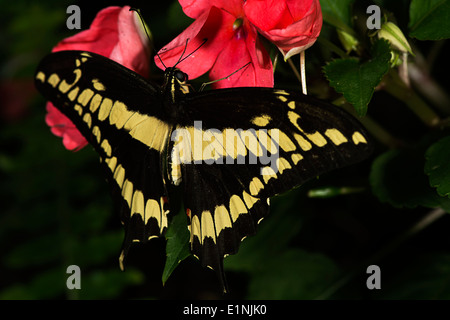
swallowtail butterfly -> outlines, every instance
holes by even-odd
[[[187,84],[187,75],[177,68],[166,68],[163,86],[149,82],[134,72],[111,60],[93,53],[77,51],[61,51],[49,55],[42,60],[35,75],[36,88],[75,124],[78,129],[98,153],[112,189],[112,195],[118,201],[121,217],[126,233],[120,258],[122,262],[133,241],[145,241],[162,235],[168,225],[169,204],[168,189],[170,185],[182,185],[184,201],[190,233],[190,250],[205,266],[209,266],[219,272],[223,283],[223,260],[225,256],[236,253],[243,238],[256,232],[257,224],[269,213],[269,199],[325,172],[358,162],[368,156],[371,150],[368,136],[359,122],[341,109],[327,103],[296,92],[270,88],[237,88],[192,92]]]

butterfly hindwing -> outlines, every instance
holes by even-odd
[[[128,69],[104,57],[91,53],[72,51],[64,51],[52,54],[43,59],[36,72],[36,86],[43,95],[74,123],[77,128],[99,154],[114,198],[119,209],[126,231],[122,259],[132,241],[145,241],[152,237],[160,235],[167,226],[167,216],[168,210],[166,186],[163,179],[161,163],[172,127],[163,119],[162,105],[158,88]]]

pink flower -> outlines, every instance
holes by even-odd
[[[148,45],[148,40],[138,15],[134,11],[129,11],[130,7],[126,6],[124,7],[109,7],[102,10],[96,16],[89,29],[81,32],[71,37],[64,39],[53,48],[52,52],[67,50],[84,50],[96,53],[109,58],[140,74],[146,78],[149,73],[149,63],[150,51]],[[76,128],[72,121],[68,118],[48,101],[47,106],[46,124],[50,126],[52,133],[63,138],[63,143],[67,150],[78,150],[82,148],[87,144],[86,140]]]
[[[272,0],[268,1],[258,0],[247,0],[244,5],[244,10],[247,17],[258,30],[257,31],[278,47],[286,59],[305,50],[314,44],[321,31],[322,23],[322,14],[319,0]]]
[[[279,47],[286,59],[291,56],[304,50],[313,44],[320,32],[322,21],[319,0],[179,0],[185,13],[192,18],[196,19],[186,30],[161,50],[159,54],[165,65],[172,66],[176,65],[191,78],[195,78],[210,70],[209,75],[212,81],[228,77],[214,84],[215,88],[246,86],[274,87],[272,62],[258,34],[262,35]],[[160,68],[164,68],[159,59],[155,58],[156,63]],[[250,62],[247,68],[239,69]],[[185,51],[184,57],[180,56]]]

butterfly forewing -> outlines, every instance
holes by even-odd
[[[132,241],[143,241],[160,235],[167,226],[167,216],[168,210],[167,193],[162,174],[162,154],[168,143],[171,130],[171,125],[163,120],[164,115],[160,98],[159,88],[151,84],[138,75],[111,60],[91,53],[71,51],[64,51],[49,55],[39,65],[36,75],[36,88],[75,124],[78,129],[99,154],[116,203],[120,211],[122,221],[126,228],[126,234],[124,244],[124,254]]]

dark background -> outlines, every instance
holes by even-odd
[[[432,210],[425,208],[398,208],[382,203],[371,193],[368,177],[373,157],[360,164],[331,173],[272,200],[271,215],[261,224],[259,234],[244,241],[238,254],[224,260],[231,294],[223,295],[214,272],[200,266],[197,260],[191,257],[182,262],[164,286],[160,283],[165,260],[165,239],[153,240],[147,244],[137,244],[131,249],[125,273],[119,270],[118,260],[123,234],[119,219],[115,212],[95,153],[89,146],[76,153],[64,149],[60,138],[53,136],[45,123],[45,100],[34,90],[32,77],[37,63],[58,41],[75,33],[67,29],[65,23],[67,6],[76,3],[81,7],[82,29],[87,29],[98,11],[109,5],[129,5],[140,8],[154,38],[154,48],[161,48],[181,32],[192,21],[183,15],[179,5],[161,1],[137,1],[121,2],[73,1],[5,2],[0,13],[1,28],[0,33],[0,299],[167,299],[178,298],[201,299],[215,298],[222,299],[445,299],[450,297],[450,243],[448,235],[450,218],[446,216],[410,235],[407,231]],[[402,103],[383,93],[376,93],[369,107],[369,114],[399,138],[413,141],[427,130],[414,116],[404,111]],[[334,97],[320,70],[329,58],[319,43],[307,51],[308,77],[311,93],[328,98]],[[308,198],[308,190],[327,186],[364,188],[360,192],[326,199]],[[432,75],[448,89],[448,43],[442,43]],[[277,87],[294,87],[299,86],[287,64],[281,63],[274,78]],[[67,267],[73,263],[81,267],[81,290],[68,290],[65,284]],[[373,264],[380,266],[382,275],[381,290],[368,290],[366,268]],[[402,29],[407,30],[407,1],[397,1],[389,9],[394,12]],[[161,80],[162,72],[152,64],[152,80]],[[430,52],[431,43],[416,43],[424,53]],[[324,26],[325,33],[334,42],[337,38]],[[374,157],[386,148],[377,144]],[[357,0],[357,7],[364,8],[366,2]],[[205,77],[193,83],[198,88]]]

